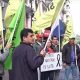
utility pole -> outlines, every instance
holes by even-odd
[[[26,13],[28,17],[26,20],[26,28],[31,28],[32,24],[32,14],[31,16],[32,12],[32,0],[27,0],[26,2],[26,6],[27,10],[26,8]]]

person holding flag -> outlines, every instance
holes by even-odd
[[[58,44],[58,40],[57,36],[52,36],[51,39],[52,43],[51,46],[53,50],[54,55],[56,52],[59,52],[59,45],[61,44]],[[50,73],[51,80],[59,80],[59,76],[60,70],[53,70],[51,74]]]
[[[34,35],[32,30],[27,28],[28,29],[25,28],[21,30],[20,36],[21,40],[21,44],[17,46],[14,50],[12,57],[12,69],[9,74],[10,78],[9,80],[38,80],[37,69],[42,64],[44,60],[45,52],[43,49],[40,53],[40,54],[37,55],[32,45],[34,42]]]
[[[53,71],[44,71],[46,72],[41,72],[41,80],[53,80],[53,79],[51,75]],[[46,52],[46,56],[47,54],[50,55],[48,54],[53,54],[53,50],[51,46],[51,41],[50,39],[47,43],[45,50]]]
[[[7,44],[4,49],[4,52],[2,48],[0,50],[0,80],[2,80],[2,76],[4,75],[4,63],[7,57],[8,57],[9,51],[9,47],[10,49],[12,44],[11,43],[7,43]],[[0,36],[0,46],[1,46],[3,41],[1,35]]]

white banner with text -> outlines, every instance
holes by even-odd
[[[43,64],[41,66],[41,72],[49,71],[54,70],[62,69],[62,53],[60,52],[55,53],[46,54],[46,56],[45,56]]]

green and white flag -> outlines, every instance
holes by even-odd
[[[11,69],[12,67],[12,53],[14,48],[18,45],[19,45],[20,41],[20,31],[24,28],[25,18],[25,0],[22,0],[20,5],[16,13],[9,26],[11,33],[10,37],[9,38],[8,43],[12,43],[13,44],[11,49],[10,50],[9,56],[8,57],[6,61],[5,62],[5,66],[4,64],[5,69]]]

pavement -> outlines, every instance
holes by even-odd
[[[62,69],[60,72],[59,80],[64,80],[65,74],[65,69]],[[5,70],[5,75],[3,76],[3,80],[9,80],[9,75],[7,70]],[[71,73],[69,77],[70,79],[71,80],[72,80],[72,76]],[[79,80],[80,80],[80,79],[79,78]]]
[[[5,73],[3,77],[3,80],[9,80],[9,77],[8,70],[5,70]]]

